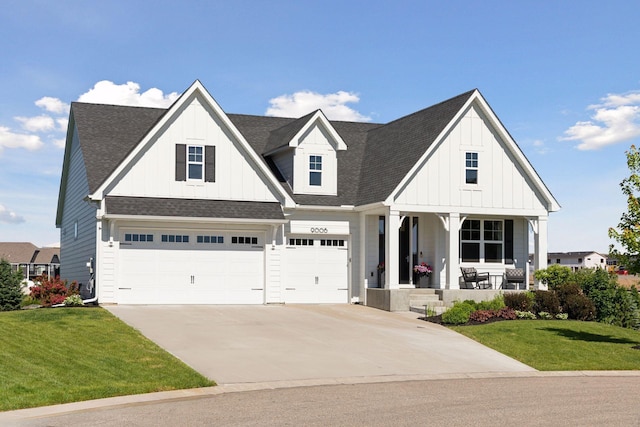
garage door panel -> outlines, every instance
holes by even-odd
[[[125,304],[260,304],[264,302],[264,253],[262,247],[232,245],[230,236],[224,235],[224,244],[198,244],[195,235],[190,235],[188,243],[170,243],[158,241],[154,243],[146,242],[147,247],[142,243],[121,246],[119,267],[122,286],[118,290],[118,302]],[[224,234],[215,231],[207,233],[220,236]]]
[[[284,294],[284,301],[290,303],[348,303],[348,251],[346,247],[342,247],[321,245],[321,240],[291,238],[290,246],[286,247],[286,268]],[[347,243],[342,239],[343,244]]]

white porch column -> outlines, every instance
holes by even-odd
[[[385,289],[399,289],[399,238],[400,216],[399,211],[389,210],[387,217],[385,235],[386,242],[385,261]]]
[[[535,220],[534,235],[534,271],[547,268],[548,246],[547,238],[548,222],[548,217],[544,216],[540,216]],[[547,286],[535,279],[534,284],[535,289],[547,290]]]
[[[359,239],[359,272],[358,276],[359,288],[359,302],[365,305],[367,302],[366,298],[367,298],[366,294],[367,290],[369,277],[367,276],[366,267],[366,251],[367,253],[366,224],[367,217],[362,211],[359,215],[359,220],[360,224],[359,231],[360,234]]]
[[[460,274],[459,267],[459,240],[460,218],[460,213],[449,213],[447,223],[448,227],[447,231],[446,258],[446,289],[459,289],[459,278]]]

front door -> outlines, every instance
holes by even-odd
[[[410,224],[410,217],[406,216],[403,220],[399,232],[399,284],[406,284],[410,283],[410,263],[411,259],[410,236],[411,229]]]

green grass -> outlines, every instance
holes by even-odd
[[[631,348],[640,344],[640,331],[622,328],[595,322],[544,320],[518,320],[497,322],[484,325],[450,327],[454,330],[485,345],[522,362],[538,370],[546,371],[551,370],[640,370],[640,350]]]
[[[0,312],[0,411],[132,394],[208,386],[215,384],[163,350],[105,310],[98,308],[57,308],[7,312]]]

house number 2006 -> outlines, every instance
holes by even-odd
[[[316,234],[326,234],[328,233],[328,229],[326,228],[312,227],[311,229],[310,227],[310,232]]]

